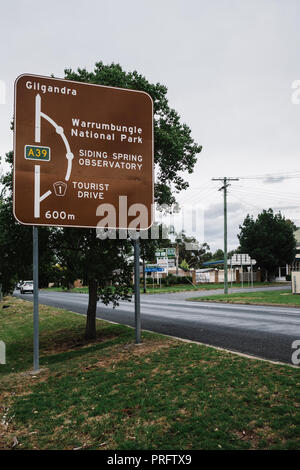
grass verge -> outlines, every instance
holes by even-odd
[[[147,294],[173,293],[177,292],[196,291],[222,289],[224,288],[224,283],[210,283],[208,284],[202,284],[195,286],[191,284],[183,284],[171,286],[165,286],[161,287],[158,285],[153,286],[148,284],[147,287]],[[68,290],[64,288],[60,287],[54,287],[43,289],[44,290],[55,291],[59,292],[82,293],[88,294],[88,287],[84,286],[80,288],[75,288]],[[284,285],[284,286],[289,287],[289,285],[278,283],[268,283],[258,282],[254,283],[254,287],[268,287]],[[242,283],[233,284],[233,288],[238,288],[242,287]],[[244,283],[244,288],[248,287],[247,283]],[[143,288],[141,288],[141,292],[143,292]]]
[[[219,295],[196,297],[188,299],[189,301],[208,302],[206,301],[212,302],[231,303],[244,304],[267,305],[287,306],[292,307],[300,307],[300,296],[292,294],[291,292],[281,291],[266,291],[241,293],[237,293],[225,295]]]
[[[300,381],[300,371],[294,368],[250,359],[201,345],[183,342],[143,331],[143,343],[139,346],[134,345],[134,329],[98,320],[97,327],[97,340],[87,343],[83,338],[85,318],[67,311],[40,305],[40,336],[41,372],[35,376],[29,373],[32,361],[32,303],[8,297],[4,303],[8,308],[0,308],[0,338],[7,344],[7,365],[0,365],[0,448],[39,449],[187,449],[294,449],[299,447],[300,441],[299,401],[297,401],[297,387]]]

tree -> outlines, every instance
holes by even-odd
[[[183,172],[192,173],[201,149],[193,140],[190,128],[185,124],[181,123],[178,113],[169,106],[167,98],[167,87],[158,83],[152,84],[136,71],[127,73],[117,64],[105,65],[101,62],[97,62],[93,72],[89,72],[85,69],[79,69],[75,72],[70,69],[65,69],[65,78],[70,80],[145,91],[152,96],[154,107],[154,159],[157,171],[157,181],[155,185],[155,200],[160,204],[172,204],[175,200],[175,194],[188,187],[188,182],[182,177]],[[80,229],[64,228],[62,229],[51,229],[49,233],[49,240],[56,257],[54,265],[57,261],[64,269],[64,275],[67,282],[81,277],[87,281],[89,288],[89,298],[87,314],[86,337],[93,338],[96,334],[96,307],[98,294],[104,303],[112,302],[114,306],[122,299],[128,299],[131,285],[132,264],[131,260],[132,248],[129,240],[98,240],[95,229]],[[26,227],[20,226],[20,231],[25,231]],[[11,179],[11,174],[4,177]]]
[[[180,265],[180,268],[184,270],[185,271],[189,271],[190,267],[186,260],[184,259],[183,259]]]
[[[213,260],[224,260],[224,251],[221,249],[217,249],[212,255]]]
[[[85,69],[78,69],[76,73],[70,69],[65,69],[65,78],[70,80],[145,91],[152,97],[154,106],[154,159],[157,170],[157,181],[155,185],[155,199],[160,204],[171,204],[175,202],[174,192],[178,192],[188,187],[188,183],[182,176],[182,172],[192,173],[194,167],[197,160],[197,155],[201,150],[201,146],[195,143],[191,136],[191,131],[187,125],[181,123],[178,113],[169,106],[167,98],[167,88],[159,83],[153,85],[137,72],[125,72],[119,64],[105,65],[101,62],[97,62],[93,72],[89,72]],[[96,333],[96,326],[95,321],[96,313],[97,291],[103,302],[112,301],[115,306],[120,298],[127,298],[130,287],[130,264],[128,255],[131,247],[128,240],[98,240],[95,235],[95,230],[87,229],[63,229],[62,234],[70,233],[62,238],[69,241],[69,245],[61,249],[61,245],[57,245],[57,249],[66,261],[66,253],[70,252],[74,254],[68,258],[73,268],[71,272],[87,276],[89,288],[89,301],[87,313],[87,320],[86,337],[94,337]],[[121,281],[118,289],[107,289],[107,282],[114,283],[116,270]],[[143,242],[142,253],[146,254],[145,243]]]
[[[238,236],[240,244],[239,252],[248,253],[251,257],[257,261],[257,266],[263,270],[266,280],[275,273],[277,268],[283,265],[292,263],[296,253],[296,242],[293,233],[293,226],[290,221],[285,219],[280,213],[274,214],[273,209],[268,209],[259,214],[256,219],[248,214],[240,228],[240,232]]]
[[[198,269],[207,258],[209,247],[207,243],[200,244],[195,237],[189,236],[184,233],[177,236],[177,245],[179,254],[178,263],[181,268],[183,264],[193,269]],[[193,249],[187,249],[191,247]]]
[[[52,244],[53,248],[57,256],[60,265],[64,266],[64,277],[66,283],[71,283],[78,278],[85,280],[87,282],[89,290],[89,298],[85,336],[88,340],[96,337],[96,318],[97,296],[106,305],[112,302],[113,306],[117,306],[120,299],[130,300],[131,296],[131,287],[132,265],[131,257],[132,249],[130,242],[127,240],[102,240],[97,238],[95,229],[60,229],[53,235]]]
[[[18,280],[32,279],[32,227],[19,224],[13,216],[12,203],[12,170],[13,152],[6,153],[5,161],[11,166],[11,171],[1,177],[0,181],[2,185],[0,204],[0,282],[2,285],[4,293],[10,293]],[[39,251],[40,255],[39,264],[39,280],[40,286],[46,286],[49,282],[51,267],[54,262],[54,258],[49,245],[49,240],[50,228],[44,227],[39,230]]]
[[[179,116],[177,112],[169,106],[167,96],[167,87],[159,83],[152,84],[143,76],[136,71],[130,72],[125,72],[119,64],[104,65],[101,61],[95,64],[95,68],[93,72],[89,72],[85,69],[78,69],[76,73],[70,69],[65,69],[65,78],[70,80],[123,88],[139,90],[147,92],[153,98],[154,112],[154,161],[156,165],[157,173],[157,181],[155,185],[155,198],[158,204],[171,204],[175,202],[175,198],[173,192],[177,193],[188,188],[189,184],[182,176],[182,172],[186,171],[191,174],[197,161],[197,156],[201,151],[202,147],[195,142],[191,136],[191,130],[186,124],[182,124]]]

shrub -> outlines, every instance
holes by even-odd
[[[162,284],[166,286],[172,286],[178,284],[190,284],[192,281],[192,277],[190,276],[177,276],[173,274],[169,274],[164,278],[162,278]]]

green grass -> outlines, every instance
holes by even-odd
[[[263,291],[257,292],[237,293],[225,295],[224,294],[220,295],[197,297],[192,298],[187,300],[196,301],[205,301],[233,303],[248,304],[255,304],[262,305],[266,304],[275,305],[284,305],[294,307],[300,307],[300,296],[291,293],[283,290],[279,290],[277,291]]]
[[[161,288],[158,286],[153,287],[148,285],[147,288],[147,293],[149,294],[168,293],[190,291],[198,291],[207,290],[224,289],[224,283],[208,283],[206,284],[199,284],[195,286],[190,284],[185,284],[170,286],[169,287],[163,286]],[[268,287],[281,285],[278,283],[271,283],[255,282],[253,287]],[[242,287],[242,283],[234,283],[232,288],[238,288]],[[244,288],[248,287],[248,283],[244,283]],[[143,291],[141,288],[141,292]]]
[[[195,286],[191,284],[180,284],[172,286],[161,286],[154,284],[154,288],[152,284],[147,284],[147,294],[172,293],[179,292],[205,290],[224,289],[224,283],[210,283],[206,284],[199,284]],[[83,293],[88,294],[88,287],[84,286],[80,288],[75,288],[68,290],[64,288],[60,287],[53,287],[42,290],[56,291],[59,292]],[[277,283],[271,283],[255,282],[253,287],[264,287],[279,286],[283,284]],[[242,287],[242,283],[235,283],[232,288],[237,288]],[[248,283],[244,283],[244,287],[248,287]],[[143,287],[141,287],[141,292],[143,292]]]
[[[0,449],[12,448],[14,436],[18,439],[17,449],[139,449],[299,449],[300,439],[299,403],[297,399],[300,371],[287,365],[277,365],[236,355],[201,345],[183,342],[143,331],[143,343],[139,346],[134,345],[134,329],[98,320],[97,340],[88,344],[83,338],[85,318],[63,310],[40,305],[41,343],[41,373],[34,376],[28,373],[32,360],[32,304],[18,299],[6,299],[7,309],[0,309],[0,338],[7,343],[7,365],[0,365]]]
[[[57,287],[43,288],[42,290],[59,292],[74,293],[88,293],[88,287],[84,286],[83,287],[77,288],[73,288],[68,290],[65,288],[61,287]]]

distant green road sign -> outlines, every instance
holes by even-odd
[[[170,258],[175,257],[175,248],[164,248],[166,249],[161,249],[157,250],[155,254],[157,258],[166,258],[166,257]]]
[[[175,248],[167,248],[167,256],[170,257],[175,257]]]

